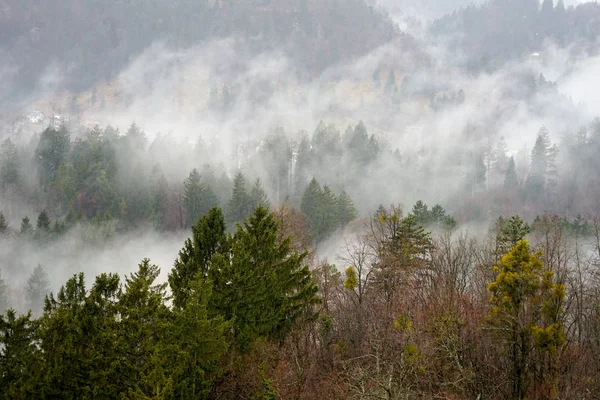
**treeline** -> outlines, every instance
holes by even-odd
[[[397,149],[369,132],[362,122],[342,133],[333,125],[319,124],[312,135],[302,132],[292,134],[278,128],[259,140],[239,143],[230,164],[237,164],[234,170],[226,168],[222,155],[226,150],[217,141],[207,142],[200,140],[194,145],[178,142],[171,136],[158,135],[152,140],[134,123],[124,134],[111,126],[71,132],[65,127],[50,127],[27,142],[16,144],[9,137],[0,144],[0,197],[3,201],[2,210],[7,221],[22,220],[24,209],[30,209],[30,224],[35,225],[35,218],[45,210],[56,232],[87,220],[96,225],[114,225],[117,231],[128,231],[148,224],[159,230],[178,230],[187,228],[212,207],[221,206],[229,226],[244,219],[259,204],[276,206],[287,201],[307,214],[313,238],[321,240],[359,215],[382,204],[392,204],[399,198],[407,202],[435,199],[446,206],[459,222],[488,221],[500,215],[519,213],[529,220],[548,211],[572,219],[580,215],[586,219],[596,213],[600,184],[595,178],[600,172],[595,154],[600,151],[600,122],[596,120],[589,125],[565,134],[560,142],[554,144],[546,127],[539,130],[533,149],[510,154],[505,140],[483,126],[469,124],[458,134],[459,139],[451,143],[432,142],[416,150]],[[432,210],[432,218],[437,221],[439,210]]]
[[[168,275],[168,283],[158,282],[159,268],[144,259],[136,272],[122,279],[116,274],[100,274],[89,287],[83,274],[73,276],[57,293],[47,295],[41,311],[40,294],[48,289],[45,271],[39,266],[28,281],[27,294],[34,312],[19,316],[11,309],[0,318],[0,395],[4,398],[191,398],[224,399],[253,398],[269,399],[364,398],[457,398],[524,399],[577,398],[600,392],[598,324],[600,283],[595,268],[599,255],[600,218],[593,219],[588,226],[592,241],[566,227],[559,216],[543,215],[530,227],[519,216],[498,219],[486,234],[471,235],[448,224],[431,233],[418,222],[422,219],[449,221],[438,205],[430,209],[421,202],[406,216],[400,207],[382,207],[361,221],[357,236],[347,243],[337,265],[314,259],[304,238],[310,229],[301,213],[289,208],[270,212],[261,205],[231,233],[227,233],[226,218],[219,208],[212,208],[198,220]]]

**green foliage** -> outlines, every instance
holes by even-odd
[[[314,177],[305,190],[301,202],[301,211],[308,217],[308,225],[311,232],[317,243],[325,239],[338,228],[342,228],[348,223],[356,218],[357,212],[351,199],[347,193],[343,190],[340,196],[336,196],[327,185],[322,187]]]
[[[208,306],[211,295],[211,285],[199,274],[191,281],[187,300],[184,307],[175,310],[173,323],[171,340],[177,344],[178,351],[175,365],[174,390],[175,398],[208,398],[212,388],[212,382],[222,374],[218,363],[229,349],[229,337],[228,332],[231,328],[231,323],[225,321],[222,316],[209,317]]]
[[[189,227],[196,224],[199,218],[208,212],[211,208],[216,206],[218,202],[217,198],[211,187],[201,181],[201,177],[197,169],[193,169],[189,176],[184,182],[184,204],[187,214],[187,223]]]
[[[415,217],[415,222],[425,227],[436,227],[448,229],[452,229],[456,227],[457,221],[452,217],[448,215],[446,211],[441,205],[437,204],[430,209],[422,200],[417,201],[413,207],[411,215]]]
[[[27,216],[22,219],[20,228],[20,232],[22,235],[26,235],[32,233],[33,231],[33,226],[31,225],[29,217],[28,218]]]
[[[50,292],[50,284],[48,275],[43,267],[39,264],[32,272],[27,281],[25,289],[26,294],[27,308],[35,315],[41,312],[44,306],[44,299]]]
[[[40,395],[34,390],[36,376],[39,367],[38,360],[39,354],[34,344],[37,324],[31,317],[30,313],[18,317],[13,309],[9,309],[5,315],[0,315],[0,391],[2,398],[11,399],[19,399],[34,398]]]
[[[65,126],[63,125],[58,130],[50,127],[45,130],[41,135],[36,151],[37,169],[41,187],[47,187],[54,183],[59,168],[62,163],[67,160],[70,148],[70,135]]]
[[[10,186],[18,185],[20,181],[18,152],[16,146],[9,137],[4,140],[0,146],[0,189],[4,192],[6,192]]]
[[[251,204],[253,209],[257,208],[258,206],[262,206],[266,208],[270,208],[270,203],[267,195],[260,180],[261,179],[257,179],[251,189],[250,194]]]
[[[242,221],[252,212],[253,200],[248,192],[246,179],[242,172],[239,172],[235,175],[232,196],[229,201],[227,210],[228,220],[231,223],[237,223]]]
[[[496,245],[497,249],[496,251],[499,256],[507,252],[512,248],[520,241],[524,239],[530,233],[531,229],[528,224],[523,221],[521,217],[517,216],[513,216],[507,219],[503,217],[499,217],[494,225],[493,230],[496,236]]]
[[[186,304],[191,282],[199,275],[204,279],[208,279],[213,256],[218,253],[227,254],[229,246],[229,241],[227,236],[223,213],[220,208],[212,208],[207,215],[202,216],[192,228],[192,238],[186,240],[183,249],[179,252],[179,256],[175,263],[174,267],[170,273],[168,279],[171,290],[173,294],[173,302],[176,307],[182,308]]]
[[[292,251],[290,238],[280,241],[277,234],[277,223],[272,213],[263,207],[259,207],[242,225],[238,225],[236,232],[232,239],[230,253],[214,255],[213,266],[209,274],[213,283],[213,294],[210,307],[214,315],[222,315],[228,320],[233,319],[235,336],[238,343],[243,350],[247,350],[254,339],[261,336],[282,339],[296,320],[309,306],[318,302],[317,288],[312,279],[309,269],[304,263],[307,253],[300,254]]]
[[[9,227],[5,217],[2,211],[0,211],[0,236],[2,236],[8,234],[9,230]]]

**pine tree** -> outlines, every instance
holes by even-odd
[[[173,304],[177,307],[181,308],[185,307],[191,283],[198,274],[204,279],[208,278],[213,256],[217,253],[227,253],[228,241],[224,217],[220,208],[212,208],[207,215],[202,216],[199,220],[192,228],[192,238],[186,240],[183,249],[179,252],[179,256],[175,263],[174,267],[170,273],[168,279],[173,297]]]
[[[43,310],[45,296],[50,293],[50,285],[48,276],[44,268],[39,264],[32,272],[28,279],[25,289],[27,307],[35,316]]]
[[[120,289],[119,278],[117,274],[100,274],[88,294],[85,286],[83,272],[67,281],[56,296],[50,293],[45,302],[44,313],[40,320],[40,327],[37,331],[40,349],[44,355],[44,368],[39,378],[44,384],[45,396],[51,398],[88,398],[93,397],[118,398],[125,384],[118,368],[122,359],[122,355],[118,339],[118,294]]]
[[[431,222],[430,219],[431,215],[427,204],[425,204],[422,200],[418,200],[413,207],[411,214],[414,216],[415,221],[419,224],[423,226],[427,226]]]
[[[166,296],[166,283],[155,284],[161,270],[155,265],[151,265],[149,259],[144,259],[138,266],[138,270],[125,278],[124,290],[119,294],[118,305],[118,310],[121,317],[119,343],[119,349],[122,355],[122,361],[120,367],[120,378],[125,382],[131,382],[132,386],[129,391],[133,398],[143,398],[161,393],[166,397],[172,385],[170,374],[165,375],[163,382],[156,382],[157,374],[160,367],[154,362],[159,360],[163,367],[167,369],[173,365],[168,347],[172,344],[167,336],[176,326],[169,323],[169,311],[165,304]]]
[[[70,149],[70,134],[64,125],[57,130],[50,127],[45,130],[41,135],[36,151],[36,158],[40,183],[42,187],[46,187],[54,182],[57,173],[60,166],[68,157]]]
[[[4,192],[12,185],[17,185],[19,182],[18,157],[17,148],[10,138],[6,138],[0,147],[0,188]]]
[[[30,234],[33,230],[33,226],[31,225],[29,217],[28,218],[27,216],[23,218],[21,222],[20,231],[21,235],[23,235]]]
[[[174,379],[174,398],[209,398],[215,377],[219,370],[219,362],[229,349],[228,332],[231,327],[231,323],[225,321],[222,316],[209,317],[208,306],[211,296],[211,286],[198,274],[190,283],[187,302],[184,307],[175,309],[174,314],[174,328],[171,332],[171,341],[177,345],[176,372]]]
[[[37,227],[38,231],[42,231],[49,232],[51,223],[50,219],[47,213],[44,209],[38,216],[37,223]]]
[[[337,199],[336,211],[337,217],[336,216],[338,226],[343,227],[353,220],[358,216],[356,209],[352,200],[345,190],[343,190]]]
[[[228,216],[228,221],[231,223],[237,223],[243,221],[252,211],[252,200],[247,190],[247,185],[246,180],[242,172],[238,172],[235,177],[233,191],[231,199],[229,200],[227,212]]]
[[[314,225],[315,221],[314,217],[316,216],[318,211],[320,199],[322,195],[322,190],[320,185],[314,177],[309,184],[305,189],[301,201],[301,211],[308,217],[309,221],[309,225]]]
[[[508,220],[503,217],[499,217],[496,222],[493,229],[496,235],[496,252],[498,256],[506,253],[520,241],[525,239],[526,236],[530,233],[531,229],[528,224],[524,222],[522,218],[518,216],[511,216]]]
[[[556,171],[555,160],[557,153],[557,148],[551,144],[548,130],[544,126],[538,134],[534,147],[531,153],[531,162],[530,173],[527,179],[526,186],[528,196],[534,201],[538,201],[547,197],[548,191],[553,189],[553,184],[557,174]]]
[[[253,210],[259,206],[262,206],[266,208],[270,208],[270,203],[267,195],[261,183],[260,179],[257,179],[254,184],[250,192],[250,197]]]
[[[185,180],[184,183],[184,197],[183,201],[187,216],[187,226],[191,226],[195,224],[202,214],[203,202],[203,188],[201,182],[200,175],[197,169],[193,169]]]
[[[2,236],[8,234],[9,230],[9,227],[5,217],[2,211],[0,211],[0,236]]]
[[[317,290],[308,268],[304,263],[307,253],[301,254],[291,251],[291,238],[279,241],[277,231],[277,223],[272,213],[263,207],[258,207],[243,225],[239,225],[233,238],[230,253],[216,255],[213,260],[215,265],[211,270],[211,279],[214,285],[211,308],[216,315],[223,315],[227,320],[234,319],[234,332],[238,343],[245,351],[255,338],[262,336],[282,339],[303,311],[312,304],[318,302]]]
[[[40,369],[39,356],[35,343],[36,322],[32,319],[30,313],[18,317],[13,309],[9,309],[4,316],[0,314],[0,392],[5,399],[22,399],[39,397],[39,392],[34,388],[39,385],[36,375]]]

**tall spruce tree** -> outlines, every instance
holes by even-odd
[[[46,187],[53,183],[59,168],[62,163],[67,160],[70,149],[70,134],[63,124],[58,130],[51,127],[47,128],[41,135],[36,151],[37,168],[41,186]]]
[[[22,235],[26,235],[32,233],[33,231],[33,227],[31,224],[29,217],[28,218],[27,216],[22,219],[20,228],[20,232]]]
[[[174,379],[174,398],[210,398],[214,383],[220,371],[219,361],[226,353],[229,347],[229,332],[232,323],[225,321],[221,315],[209,316],[208,306],[211,296],[211,286],[199,273],[189,284],[188,298],[184,307],[175,309],[173,319],[173,328],[170,332],[170,341],[176,344],[177,348]]]
[[[43,231],[47,232],[50,231],[51,222],[46,210],[43,210],[38,216],[37,222],[36,226],[37,226],[38,231]]]
[[[231,223],[235,223],[243,221],[252,211],[252,200],[247,188],[247,182],[245,177],[241,171],[236,174],[234,181],[232,196],[229,201],[227,210],[228,220]]]
[[[258,207],[243,225],[239,225],[233,238],[230,253],[218,254],[214,257],[214,266],[211,272],[214,289],[211,301],[211,308],[216,315],[222,315],[228,320],[233,319],[236,341],[245,351],[254,339],[261,336],[282,339],[303,311],[318,301],[317,290],[305,261],[307,253],[298,253],[291,250],[291,238],[280,241],[277,234],[277,223],[272,213],[263,207]]]
[[[201,177],[197,169],[193,169],[189,176],[184,182],[184,204],[187,214],[187,220],[188,226],[192,226],[197,222],[201,215],[206,214],[210,209],[218,204],[217,198],[211,187],[201,181]]]
[[[0,147],[0,189],[5,193],[11,185],[17,185],[19,182],[19,168],[17,147],[10,138],[6,138]]]
[[[120,334],[118,338],[118,349],[121,354],[119,373],[129,391],[130,397],[137,398],[161,394],[166,396],[171,385],[169,381],[169,373],[161,386],[156,380],[157,367],[154,361],[159,360],[166,369],[173,369],[169,348],[170,344],[166,333],[177,328],[169,323],[169,311],[165,304],[167,283],[156,283],[160,271],[157,266],[150,264],[150,259],[144,259],[138,266],[138,270],[125,278],[124,290],[119,293],[117,306],[120,317]]]
[[[251,204],[253,209],[257,208],[258,206],[262,206],[270,209],[270,203],[267,195],[263,187],[260,179],[257,179],[251,189],[250,194]]]
[[[27,281],[25,289],[27,308],[31,311],[33,315],[38,315],[43,309],[45,296],[50,293],[50,284],[48,275],[43,267],[39,264],[32,272]]]
[[[183,249],[179,252],[179,256],[175,263],[173,268],[168,277],[169,284],[173,295],[173,303],[176,307],[183,308],[187,300],[191,282],[199,275],[204,279],[208,278],[212,259],[216,253],[226,253],[228,248],[228,240],[224,218],[223,214],[220,208],[215,207],[209,211],[207,215],[202,216],[192,228],[192,238],[188,238],[185,242]]]
[[[352,200],[348,194],[344,189],[337,198],[336,211],[336,215],[337,223],[340,227],[344,227],[358,216],[356,209]]]
[[[35,386],[41,386],[36,379],[40,369],[39,358],[39,353],[35,344],[36,329],[37,325],[29,313],[18,317],[13,309],[9,309],[4,316],[0,314],[0,397],[7,399],[16,399],[39,398],[41,394]]]

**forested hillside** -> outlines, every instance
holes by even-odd
[[[566,8],[562,1],[508,0],[434,2],[398,1],[386,12],[387,1],[361,0],[46,0],[0,1],[0,399],[250,399],[254,400],[369,399],[490,399],[531,400],[600,398],[600,127],[598,110],[600,6],[594,2]],[[454,12],[430,23],[448,9]]]
[[[45,71],[65,78],[64,88],[77,92],[88,88],[100,80],[109,80],[117,74],[140,52],[155,42],[163,41],[173,48],[187,48],[212,38],[235,36],[238,40],[238,51],[247,54],[256,54],[270,50],[283,48],[293,61],[300,76],[313,76],[336,62],[365,54],[371,49],[388,41],[400,33],[390,20],[361,0],[334,1],[330,0],[207,0],[191,1],[187,0],[117,1],[108,2],[95,0],[75,1],[17,1],[3,0],[0,4],[0,46],[3,65],[12,75],[8,94],[23,94],[34,88]]]
[[[566,8],[563,0],[543,0],[541,5],[539,0],[491,0],[481,5],[472,5],[441,18],[432,25],[432,32],[440,38],[446,36],[454,47],[464,52],[470,67],[476,70],[482,69],[495,70],[507,61],[529,56],[530,54],[542,51],[545,45],[552,43],[562,47],[570,47],[575,56],[581,53],[597,55],[599,50],[597,40],[600,30],[600,5],[595,2],[588,2]]]

